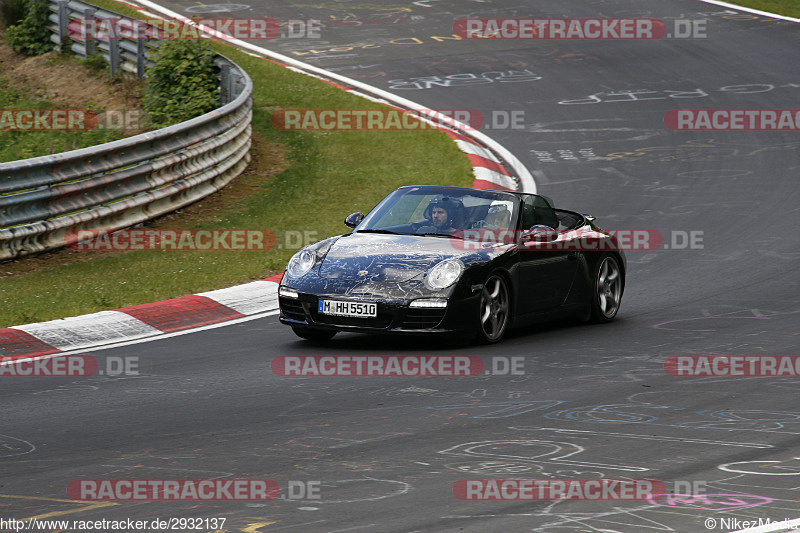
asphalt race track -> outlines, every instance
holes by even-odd
[[[215,7],[186,1],[161,4],[188,15],[321,20],[320,39],[283,39],[256,44],[373,85],[435,109],[479,110],[491,122],[521,111],[520,128],[482,129],[516,155],[534,174],[540,193],[553,197],[558,206],[595,215],[603,228],[658,230],[665,240],[657,249],[630,252],[627,288],[618,320],[607,325],[548,324],[513,333],[500,345],[457,347],[426,341],[341,334],[325,346],[299,340],[273,316],[161,340],[92,352],[103,368],[109,358],[138,357],[140,375],[63,379],[2,377],[0,517],[47,516],[70,519],[226,518],[222,531],[420,531],[689,532],[738,530],[747,520],[777,521],[800,518],[800,377],[672,377],[663,368],[667,357],[681,355],[800,355],[800,232],[800,134],[796,131],[670,131],[663,119],[673,109],[797,109],[800,98],[800,26],[689,0],[452,1],[245,1]],[[533,17],[541,18],[648,17],[665,20],[670,31],[679,20],[705,20],[703,37],[650,40],[455,40],[451,28],[459,17]],[[478,355],[489,369],[523,356],[525,374],[439,378],[283,378],[271,372],[272,359],[290,355]],[[274,501],[82,502],[70,500],[66,487],[76,479],[235,479],[277,480],[283,497]],[[669,495],[654,501],[463,501],[452,491],[459,479],[651,479],[663,481]]]

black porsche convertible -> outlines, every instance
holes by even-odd
[[[626,259],[614,236],[597,228],[590,216],[555,208],[552,200],[544,196],[504,191],[436,186],[406,186],[393,191],[366,215],[354,213],[344,220],[353,231],[306,246],[291,258],[279,288],[280,321],[302,338],[320,341],[330,339],[341,330],[367,333],[444,334],[474,338],[483,343],[499,342],[509,328],[532,322],[570,316],[598,322],[610,321],[617,315],[625,286]]]

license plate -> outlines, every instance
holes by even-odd
[[[372,318],[377,317],[377,303],[369,303],[349,301],[326,300],[320,299],[318,303],[318,312],[325,315],[367,318]]]

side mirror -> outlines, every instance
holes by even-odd
[[[360,212],[355,212],[345,218],[344,224],[350,228],[354,228],[360,224],[364,217],[364,214]]]
[[[529,230],[523,232],[520,237],[521,244],[525,245],[529,243],[550,243],[556,241],[559,235],[558,231],[548,226],[542,225],[535,225]]]

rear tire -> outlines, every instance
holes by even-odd
[[[594,270],[591,298],[591,321],[598,323],[605,323],[614,319],[620,307],[623,289],[623,274],[618,260],[612,254],[606,254],[601,257]]]
[[[477,338],[478,342],[485,344],[491,344],[499,342],[503,337],[510,323],[511,313],[510,299],[507,281],[500,275],[495,273],[489,276],[483,286],[480,297]]]
[[[307,340],[319,342],[330,340],[337,332],[332,330],[316,329],[300,326],[291,326],[292,330],[297,336]]]

